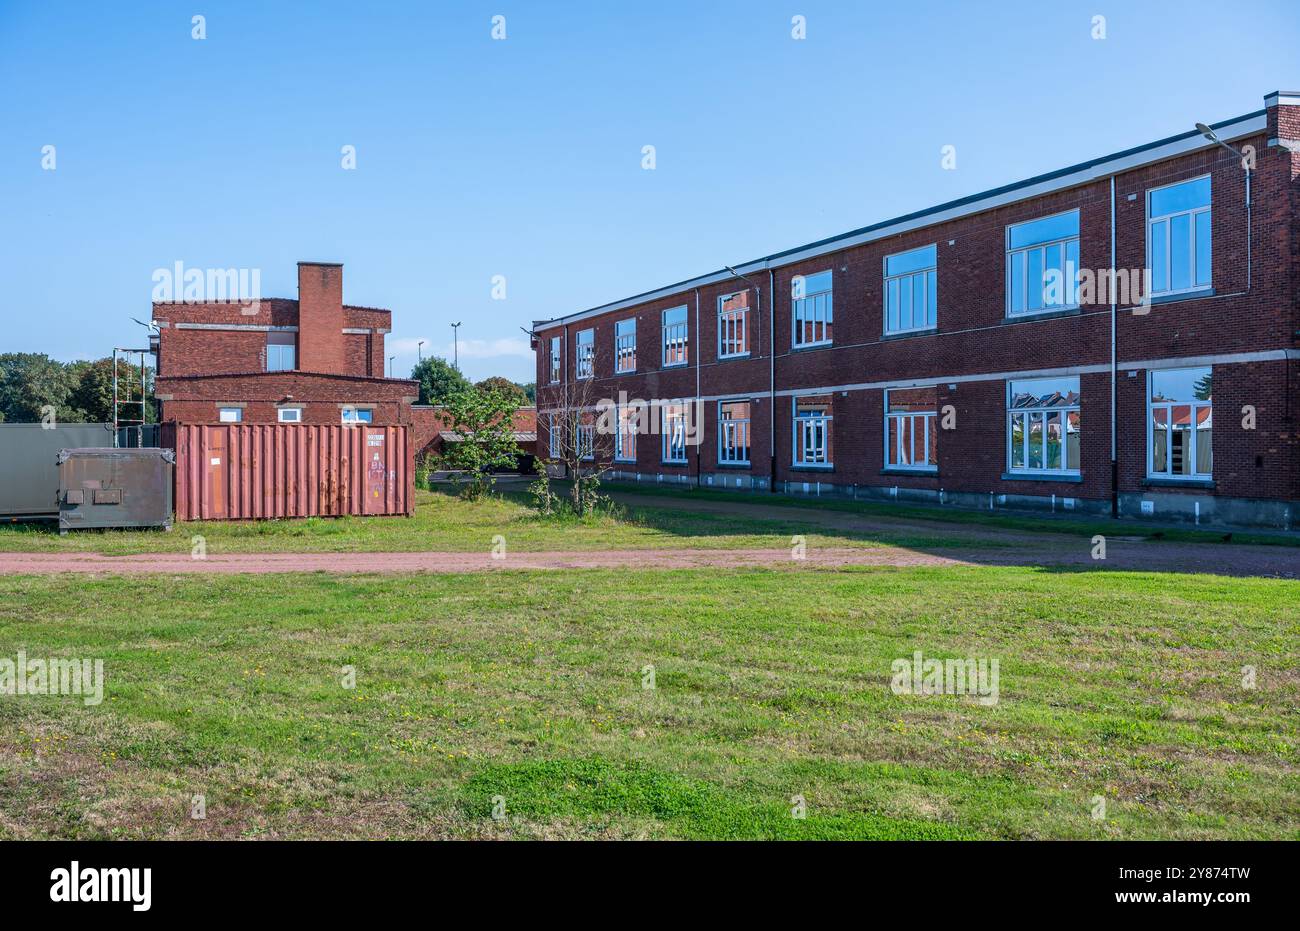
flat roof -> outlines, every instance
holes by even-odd
[[[1081,185],[1101,178],[1215,145],[1194,130],[1135,147],[883,221],[838,235],[778,252],[734,266],[737,273],[744,274],[765,270],[1008,204]],[[734,278],[731,272],[724,268],[719,270],[578,312],[532,323],[534,330],[568,323],[629,307],[698,287]],[[1225,140],[1257,134],[1267,129],[1266,110],[1261,110],[1209,125]]]

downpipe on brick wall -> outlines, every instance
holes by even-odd
[[[769,266],[769,341],[768,345],[769,363],[769,458],[770,462],[769,493],[773,494],[777,492],[776,482],[775,423],[776,418],[774,368],[775,353],[774,332],[775,307],[774,272]]]

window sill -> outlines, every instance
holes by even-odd
[[[684,467],[688,465],[688,460],[682,460],[678,461],[670,460],[661,460],[660,464],[663,466]]]
[[[720,361],[729,361],[750,358],[751,353],[747,351],[740,353],[722,354],[718,355],[717,360]]]
[[[627,369],[629,370],[616,371],[613,373],[613,377],[617,377],[637,374],[637,369]]]
[[[619,458],[616,457],[611,460],[613,463],[626,465],[631,464],[635,464],[637,460],[633,459]]]
[[[791,352],[798,352],[826,348],[833,346],[833,340],[819,341],[821,342],[792,345]]]
[[[1206,489],[1215,489],[1215,483],[1213,479],[1195,478],[1178,478],[1154,476],[1147,476],[1141,484],[1148,487],[1181,488]]]
[[[938,333],[938,327],[936,326],[919,329],[893,332],[886,332],[882,335],[882,339],[887,341],[892,340],[904,339],[912,337],[935,335]]]
[[[1002,321],[1003,324],[1012,324],[1025,321],[1034,320],[1050,319],[1080,315],[1082,308],[1076,304],[1076,306],[1055,310],[1048,310],[1029,312],[1016,315],[1005,315]]]
[[[826,473],[833,472],[834,468],[833,464],[796,464],[791,467],[790,471],[795,472],[809,472]]]
[[[685,362],[671,363],[663,363],[661,366],[662,369],[667,369],[684,368],[690,365],[689,361],[683,361]]]
[[[916,467],[888,466],[880,470],[880,475],[908,475],[928,477],[937,477],[939,471],[937,467]]]
[[[1151,295],[1148,304],[1152,306],[1180,301],[1201,299],[1214,296],[1214,287],[1206,287],[1182,292],[1155,294]],[[1132,310],[1142,305],[1134,305],[1123,309]]]
[[[722,469],[726,469],[743,470],[747,471],[751,469],[751,462],[745,461],[743,462],[718,462],[715,468]]]
[[[1083,479],[1080,473],[1056,472],[1045,472],[1004,472],[1001,477],[1005,481],[1025,481],[1071,483],[1082,483]]]

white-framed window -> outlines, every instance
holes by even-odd
[[[579,379],[589,379],[593,377],[594,371],[594,329],[586,329],[577,332],[576,337],[575,362],[575,376]]]
[[[662,363],[664,367],[687,364],[689,355],[688,348],[689,331],[688,316],[688,308],[685,305],[663,311],[662,316]]]
[[[242,416],[243,410],[239,407],[220,407],[218,413],[218,421],[224,423],[238,423],[242,421]]]
[[[1078,307],[1080,266],[1079,210],[1070,211],[1007,227],[1007,270],[1006,274],[1007,314],[1010,318]]]
[[[369,408],[344,406],[341,410],[341,422],[344,424],[368,424],[373,422],[373,410]]]
[[[1078,474],[1080,466],[1080,397],[1078,376],[1008,381],[1007,398],[1008,416],[1007,427],[1009,471],[1019,473],[1037,473]]]
[[[636,442],[638,423],[637,410],[629,405],[619,405],[616,409],[616,430],[614,438],[614,460],[625,462],[634,462],[636,458]]]
[[[831,270],[805,276],[795,275],[791,283],[792,303],[793,345],[797,347],[830,344],[833,340],[833,277]]]
[[[685,404],[665,404],[661,409],[662,457],[665,463],[681,464],[687,462],[687,413]]]
[[[1212,476],[1213,457],[1212,440],[1212,370],[1209,366],[1185,369],[1151,370],[1148,374],[1148,476],[1156,478],[1209,480]]]
[[[937,468],[937,387],[920,387],[890,389],[885,392],[886,423],[885,434],[886,455],[885,460],[888,467],[902,469],[933,470]]]
[[[302,407],[281,407],[277,409],[277,420],[281,423],[299,423],[302,419]]]
[[[1147,191],[1147,261],[1151,274],[1151,293],[1155,295],[1183,293],[1208,289],[1212,283],[1211,182],[1209,175]]]
[[[718,297],[718,351],[719,359],[749,355],[748,326],[748,317],[750,292],[746,290]]]
[[[746,465],[750,464],[751,440],[751,413],[749,401],[736,400],[718,402],[718,464],[735,465]]]
[[[831,438],[832,414],[831,398],[828,394],[793,398],[794,446],[794,462],[796,466],[811,467],[829,467],[833,464]]]
[[[579,457],[583,460],[594,460],[596,445],[596,424],[589,414],[583,414],[577,425],[577,437]]]
[[[296,366],[296,333],[286,331],[268,331],[267,336],[266,359],[266,371],[270,372],[281,371],[294,371]]]
[[[552,413],[548,415],[548,454],[550,459],[557,459],[561,454],[561,436],[560,417],[556,414]]]
[[[885,333],[901,333],[935,328],[937,321],[937,246],[932,245],[888,256],[884,258]]]
[[[636,370],[636,318],[629,318],[616,322],[615,327],[615,371],[619,373],[632,372]]]
[[[561,337],[557,336],[551,338],[550,343],[550,372],[549,379],[552,384],[559,383],[561,376]]]

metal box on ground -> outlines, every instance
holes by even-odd
[[[178,520],[270,519],[319,516],[408,515],[414,512],[414,461],[407,426],[273,424],[165,424],[162,431],[162,445],[175,447],[177,460],[176,513]]]
[[[78,448],[61,450],[58,457],[59,493],[59,525],[61,533],[70,529],[171,527],[175,453],[169,449]]]
[[[60,450],[67,448],[112,446],[114,426],[110,423],[45,424],[37,423],[2,423],[0,427],[0,520],[55,519],[59,514],[59,469],[57,460]]]

